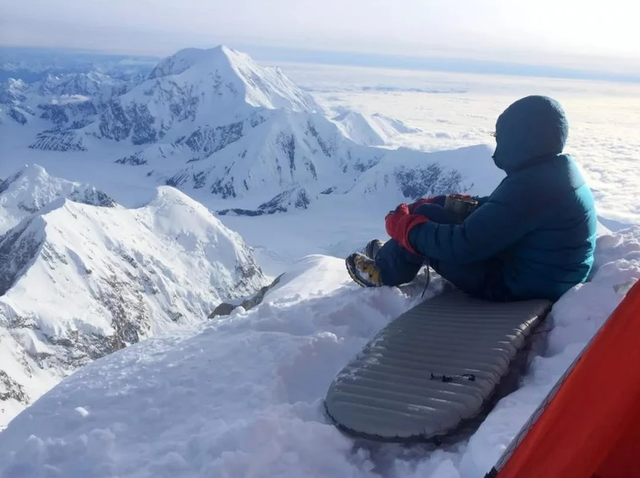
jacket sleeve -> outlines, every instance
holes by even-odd
[[[543,219],[543,208],[538,204],[530,200],[528,204],[517,203],[517,207],[512,201],[502,202],[490,198],[461,224],[440,224],[429,222],[414,227],[409,234],[409,242],[416,252],[431,258],[461,264],[475,262],[493,257],[507,249],[540,225]]]
[[[487,203],[489,199],[490,196],[474,196],[474,198],[477,202],[478,200],[478,207],[479,207]]]

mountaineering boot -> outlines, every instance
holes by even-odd
[[[378,239],[375,239],[369,242],[368,242],[362,252],[364,255],[373,260],[374,260],[377,254],[380,249],[384,244],[384,242]]]
[[[349,274],[354,281],[363,287],[379,287],[383,285],[381,279],[380,271],[376,266],[374,260],[361,253],[356,252],[347,257],[345,261],[346,267]]]

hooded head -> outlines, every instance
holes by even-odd
[[[532,160],[562,153],[568,136],[568,123],[563,109],[557,101],[547,96],[526,96],[512,104],[498,117],[495,134],[497,146],[493,156],[496,165],[508,173],[513,172]]]

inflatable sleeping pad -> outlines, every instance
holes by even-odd
[[[549,313],[552,303],[543,299],[508,303],[489,302],[472,298],[458,291],[450,291],[426,301],[402,314],[387,325],[338,373],[329,388],[325,401],[326,412],[339,428],[351,434],[382,441],[418,441],[446,435],[480,414],[521,350],[525,347],[532,330]]]

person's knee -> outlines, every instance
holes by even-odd
[[[448,224],[455,223],[457,220],[455,213],[437,204],[424,204],[415,209],[414,214],[423,215],[431,221],[437,223],[444,224]]]

